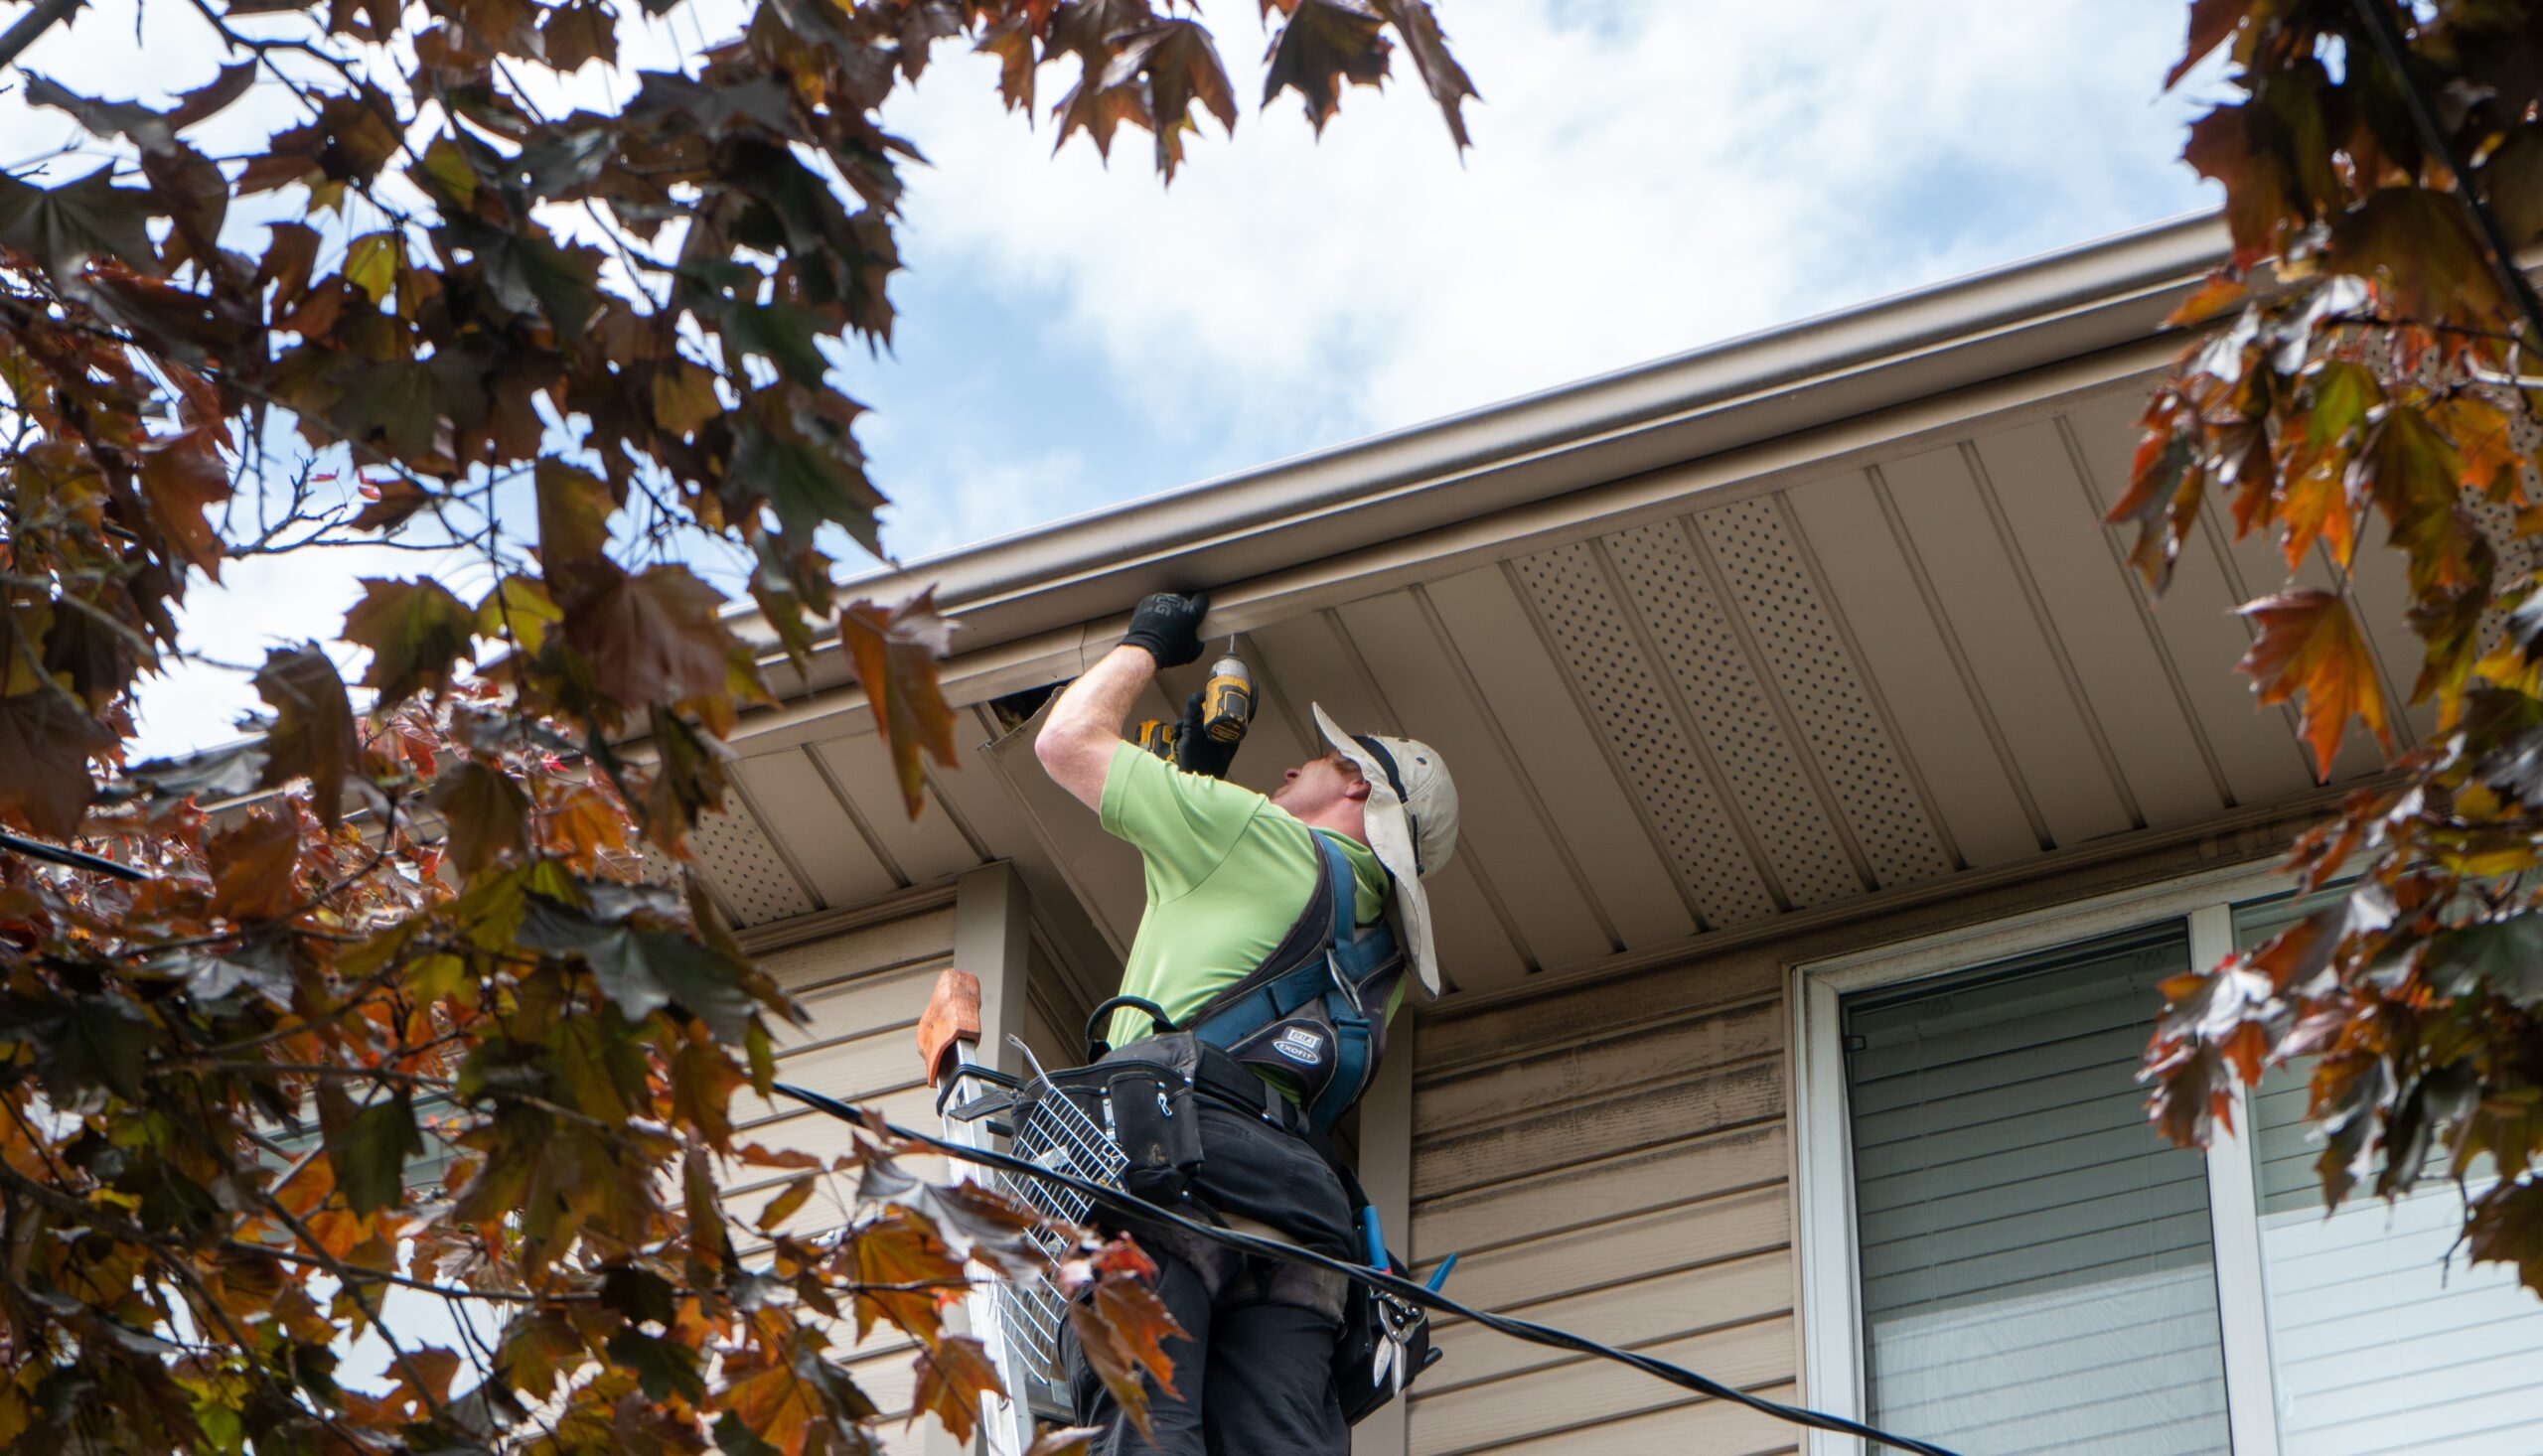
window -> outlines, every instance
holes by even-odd
[[[2269,1071],[2251,1098],[2249,1150],[2257,1204],[2258,1245],[2281,1450],[2291,1456],[2338,1456],[2395,1449],[2444,1456],[2537,1451],[2543,1443],[2543,1314],[2506,1265],[2473,1265],[2458,1247],[2462,1202],[2438,1158],[2430,1178],[2394,1204],[2357,1196],[2325,1218],[2308,1122],[2308,1070],[2301,1066]],[[2263,943],[2303,910],[2282,903],[2237,909],[2233,933],[2240,947]],[[2474,1166],[2467,1187],[2475,1193],[2495,1180],[2486,1166]]]
[[[2259,1456],[2534,1456],[2543,1442],[2543,1306],[2502,1266],[2471,1267],[2454,1245],[2462,1207],[2452,1183],[2438,1178],[2395,1206],[2358,1198],[2327,1219],[2320,1210],[2302,1068],[2271,1074],[2236,1117],[2243,1135],[2201,1153],[2169,1147],[2147,1127],[2137,1068],[2168,977],[2265,938],[2299,911],[2250,881],[2252,903],[2235,910],[2232,887],[2175,890],[1804,968],[1795,1000],[1803,1274],[1809,1402],[1979,1456],[2047,1452]],[[1809,1451],[1857,1456],[1859,1442],[1815,1435]]]

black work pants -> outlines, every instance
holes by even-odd
[[[1351,1438],[1330,1378],[1345,1287],[1340,1277],[1304,1265],[1255,1258],[1177,1231],[1132,1230],[1159,1269],[1157,1293],[1189,1337],[1163,1343],[1173,1366],[1173,1397],[1149,1383],[1151,1438],[1142,1438],[1089,1368],[1072,1337],[1061,1341],[1078,1421],[1105,1430],[1093,1447],[1098,1456],[1347,1456]],[[1213,1101],[1202,1104],[1204,1161],[1194,1191],[1215,1209],[1267,1224],[1305,1245],[1341,1255],[1348,1252],[1349,1202],[1332,1170],[1298,1138]]]
[[[1286,1275],[1247,1266],[1254,1262],[1232,1254],[1214,1297],[1207,1273],[1181,1257],[1160,1253],[1157,1293],[1189,1337],[1163,1343],[1173,1366],[1174,1395],[1168,1395],[1148,1380],[1150,1436],[1142,1437],[1088,1367],[1073,1338],[1064,1340],[1077,1419],[1104,1431],[1091,1447],[1098,1456],[1348,1456],[1350,1433],[1334,1393],[1331,1369],[1339,1321],[1306,1302],[1273,1302],[1304,1295],[1276,1288]]]

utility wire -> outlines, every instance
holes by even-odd
[[[1485,1328],[1532,1343],[1614,1361],[1700,1394],[1735,1403],[1792,1424],[1860,1438],[1919,1456],[1957,1456],[1946,1448],[1838,1416],[1753,1395],[1673,1363],[1619,1349],[1550,1326],[1476,1309],[1392,1272],[1343,1260],[1302,1246],[1205,1224],[1122,1190],[1047,1168],[1010,1154],[971,1147],[885,1121],[888,1132],[959,1159],[1069,1188],[1116,1213],[1149,1221],[1240,1251],[1324,1268],[1423,1308],[1468,1319]],[[789,1084],[775,1084],[775,1090],[833,1116],[864,1123],[857,1109],[830,1096]]]

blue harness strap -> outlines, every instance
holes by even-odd
[[[1403,970],[1403,956],[1384,919],[1364,928],[1354,924],[1355,876],[1348,855],[1336,841],[1314,833],[1323,873],[1296,923],[1263,964],[1201,1008],[1186,1024],[1199,1038],[1250,1067],[1278,1074],[1297,1086],[1310,1127],[1328,1133],[1371,1083],[1384,1049],[1386,1013]]]

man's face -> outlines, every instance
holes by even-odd
[[[1270,800],[1301,817],[1309,817],[1344,801],[1366,799],[1367,789],[1360,767],[1337,750],[1285,771],[1283,783],[1271,794]]]

